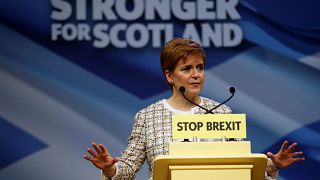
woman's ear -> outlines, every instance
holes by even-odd
[[[173,84],[173,80],[171,71],[167,70],[165,72],[165,76],[167,81],[169,84]]]

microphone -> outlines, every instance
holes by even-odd
[[[186,98],[184,94],[185,92],[185,87],[183,86],[182,85],[179,89],[179,90],[183,97],[185,99],[192,104],[206,111],[206,113],[204,114],[207,114],[211,112],[207,109],[193,102],[187,98]],[[211,113],[212,115],[212,112]]]
[[[217,109],[217,108],[226,103],[233,98],[234,95],[236,90],[235,89],[234,87],[230,87],[229,90],[229,91],[231,94],[231,95],[228,99],[221,103],[209,110],[205,108],[204,107],[197,104],[193,102],[187,98],[186,98],[184,94],[185,92],[185,87],[183,86],[182,85],[179,89],[179,90],[183,97],[185,99],[189,102],[206,111],[205,114],[213,114],[213,110]]]
[[[183,97],[185,99],[192,104],[195,105],[200,108],[206,111],[207,114],[208,111],[209,110],[193,102],[187,98],[186,98],[184,94],[185,92],[185,87],[183,86],[182,85],[179,89],[179,90]],[[185,139],[181,142],[192,142],[188,140],[190,139]]]
[[[231,99],[234,95],[236,90],[235,89],[234,87],[230,87],[229,90],[229,91],[231,94],[231,95],[228,99],[216,106],[206,112],[207,115],[209,113],[213,114],[213,112],[212,111],[216,109],[230,100],[231,100]]]

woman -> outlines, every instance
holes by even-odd
[[[162,71],[172,92],[171,97],[154,103],[138,112],[135,117],[135,123],[131,135],[128,139],[128,147],[123,152],[120,158],[111,156],[103,144],[92,143],[94,150],[88,148],[87,150],[92,156],[84,155],[84,158],[93,163],[98,168],[102,170],[102,179],[133,179],[137,171],[140,169],[146,158],[149,166],[150,172],[149,179],[152,179],[153,168],[152,161],[156,156],[161,155],[168,154],[168,144],[172,141],[171,122],[172,115],[179,114],[205,114],[204,110],[192,104],[183,97],[179,90],[180,87],[185,87],[185,97],[191,101],[200,105],[208,109],[215,107],[218,103],[210,99],[199,96],[204,83],[204,76],[205,54],[203,49],[195,42],[188,39],[176,38],[166,43],[163,47],[160,58]],[[279,152],[275,155],[270,152],[267,154],[269,158],[268,165],[266,171],[266,179],[275,179],[277,176],[278,169],[286,167],[298,161],[305,160],[299,157],[303,152],[292,152],[297,145],[296,142],[287,148],[288,142],[285,140]],[[230,107],[223,105],[213,111],[215,113],[231,113]]]

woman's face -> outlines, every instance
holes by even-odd
[[[185,59],[178,62],[174,70],[170,72],[168,70],[166,74],[167,80],[173,84],[173,93],[180,93],[179,90],[180,87],[183,86],[185,87],[185,94],[188,96],[198,96],[198,95],[202,89],[204,82],[204,63],[203,59],[197,56],[190,56]]]

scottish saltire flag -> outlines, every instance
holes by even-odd
[[[305,152],[306,161],[299,163],[280,171],[279,179],[284,180],[317,179],[320,165],[320,14],[318,9],[320,2],[313,0],[270,1],[232,0],[163,1],[121,0],[113,1],[91,0],[38,0],[24,1],[0,1],[0,179],[6,180],[29,179],[53,180],[62,179],[99,179],[99,170],[82,158],[88,146],[93,142],[105,144],[112,155],[118,156],[126,146],[126,140],[130,133],[135,113],[144,107],[160,99],[167,98],[170,94],[160,71],[159,57],[162,44],[172,37],[183,36],[194,39],[203,45],[207,54],[206,81],[202,95],[221,102],[229,96],[228,88],[233,85],[237,90],[235,97],[227,104],[236,113],[247,113],[248,138],[252,143],[253,152],[262,153],[269,151],[277,152],[283,140],[299,143],[298,149]],[[135,179],[147,179],[148,168],[144,166]]]

